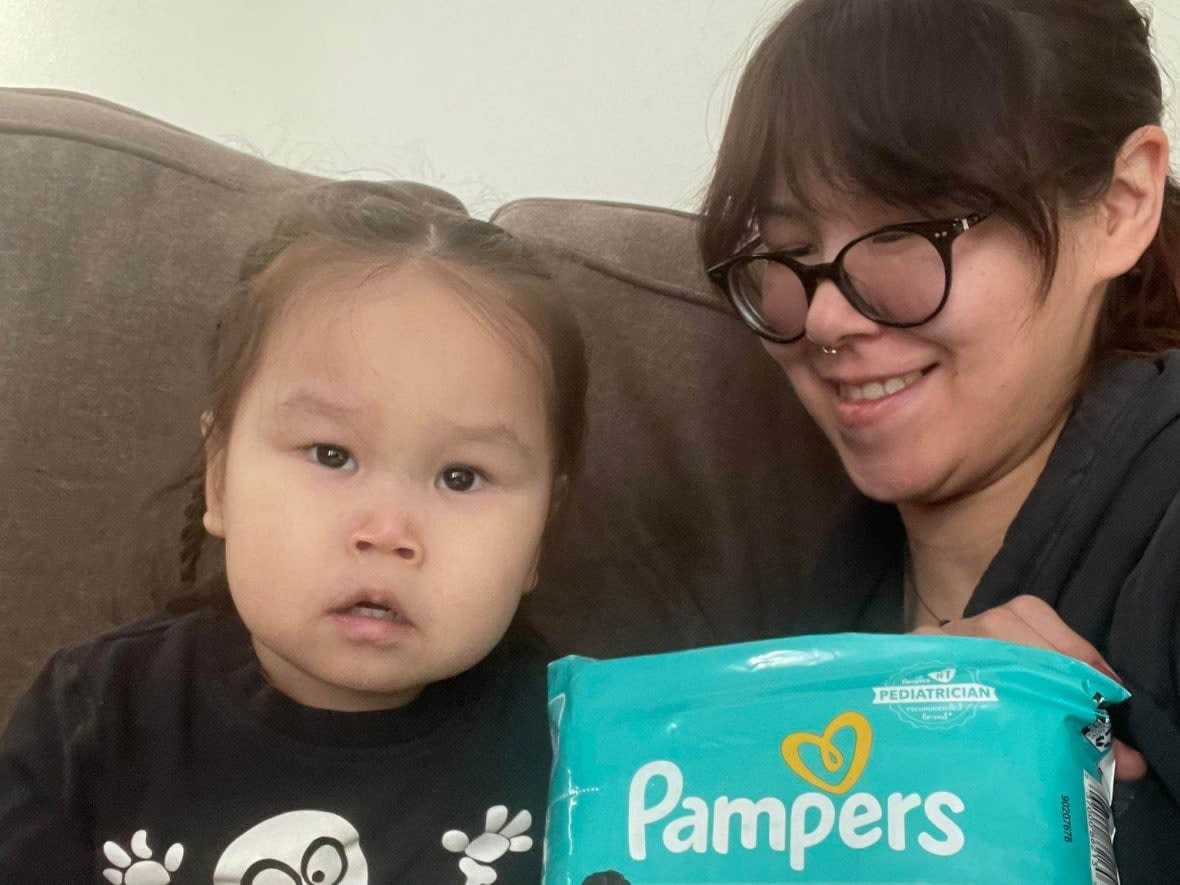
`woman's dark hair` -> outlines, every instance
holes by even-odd
[[[560,516],[562,493],[577,468],[582,446],[587,367],[583,340],[576,321],[546,269],[522,242],[493,224],[470,218],[457,200],[433,188],[407,183],[333,182],[300,194],[292,207],[280,217],[270,235],[251,245],[240,267],[237,285],[222,310],[208,349],[209,388],[203,423],[204,445],[183,477],[164,490],[190,489],[180,541],[180,587],[166,586],[156,593],[156,602],[166,610],[179,611],[210,602],[229,603],[223,576],[218,572],[197,584],[198,562],[208,537],[204,529],[206,460],[226,447],[240,398],[256,371],[268,335],[292,293],[318,271],[337,266],[389,271],[411,264],[446,281],[482,319],[528,355],[530,337],[539,343],[549,404],[550,437],[554,448],[555,503],[545,533],[551,534]]]
[[[759,210],[779,187],[806,208],[810,189],[819,186],[917,210],[943,205],[994,209],[1020,229],[1043,261],[1044,279],[1049,281],[1058,258],[1060,210],[1092,202],[1108,188],[1119,148],[1135,129],[1162,121],[1161,75],[1150,50],[1148,18],[1126,0],[799,0],[759,44],[740,81],[704,206],[698,245],[708,266],[751,245]],[[1180,343],[1180,190],[1172,177],[1167,181],[1161,223],[1155,239],[1135,267],[1110,285],[1093,344],[1092,361],[1117,353],[1154,354]]]

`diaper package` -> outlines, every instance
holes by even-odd
[[[1048,651],[988,640],[935,636],[843,634],[776,640],[606,661],[569,656],[549,666],[549,710],[556,745],[546,836],[545,885],[762,885],[766,883],[1116,883],[1109,804],[1113,764],[1108,706],[1129,696],[1118,684],[1084,664]]]

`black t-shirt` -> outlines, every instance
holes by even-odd
[[[506,642],[474,669],[428,688],[411,705],[392,711],[348,713],[304,708],[265,682],[243,625],[235,617],[201,613],[135,625],[56,654],[16,710],[0,744],[0,868],[4,882],[148,885],[175,883],[282,885],[538,883],[551,752],[546,718],[544,657]]]

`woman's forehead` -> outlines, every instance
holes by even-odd
[[[758,201],[755,213],[756,221],[760,227],[794,224],[813,226],[826,223],[849,224],[859,226],[892,223],[899,220],[915,218],[916,214],[913,208],[895,205],[867,194],[842,191],[826,186],[815,185],[805,194],[795,194],[783,186],[778,187]]]

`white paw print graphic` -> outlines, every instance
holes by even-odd
[[[442,844],[448,851],[465,855],[459,861],[459,869],[466,877],[464,885],[489,885],[497,880],[497,873],[490,865],[508,852],[521,853],[529,851],[533,845],[533,838],[524,834],[531,827],[532,819],[529,810],[521,810],[509,822],[507,806],[497,805],[488,809],[485,822],[485,832],[472,840],[463,831],[451,830],[442,835]]]
[[[114,866],[103,871],[104,878],[113,885],[167,885],[172,881],[171,874],[179,869],[183,858],[183,846],[177,842],[167,850],[162,864],[153,859],[153,853],[148,845],[146,830],[137,830],[130,841],[131,854],[112,841],[107,841],[102,848],[105,858]]]

